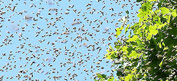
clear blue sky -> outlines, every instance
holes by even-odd
[[[107,63],[105,62],[109,60],[103,59],[103,58],[106,53],[106,50],[109,46],[106,44],[111,43],[112,47],[116,39],[111,33],[115,33],[115,28],[116,28],[115,24],[118,23],[118,28],[122,25],[117,20],[127,15],[125,12],[127,9],[130,13],[135,13],[140,7],[135,5],[134,0],[130,2],[121,0],[121,2],[115,3],[115,0],[103,0],[99,2],[96,0],[72,0],[68,2],[70,0],[64,0],[60,1],[56,0],[34,0],[32,1],[28,0],[1,0],[0,3],[1,12],[3,11],[7,13],[0,15],[0,17],[5,18],[0,20],[5,20],[2,22],[0,22],[1,27],[0,30],[0,45],[4,45],[0,49],[0,77],[4,75],[3,81],[20,81],[25,80],[24,76],[26,75],[31,76],[30,73],[34,73],[33,74],[32,80],[39,79],[39,81],[44,81],[45,78],[48,81],[54,81],[53,76],[61,76],[61,78],[55,81],[65,81],[66,78],[69,81],[93,81],[93,75],[98,72],[101,72],[110,75],[112,70],[111,66],[111,62]],[[85,32],[77,30],[84,25],[84,30],[88,30],[86,32],[92,34],[93,39],[87,34],[83,34]],[[83,46],[84,42],[88,45],[95,45],[95,51],[88,51],[88,49],[92,49],[92,47],[86,48],[88,47]],[[73,20],[74,18],[79,19],[82,23],[72,26]],[[77,37],[79,34],[82,38],[87,37],[89,41],[84,40],[81,42],[75,42],[79,40]],[[57,58],[53,48],[60,49],[61,47],[60,53]],[[38,21],[29,20],[25,20],[25,16],[29,16],[33,18],[38,19]],[[49,11],[50,8],[54,8],[58,9],[58,15],[55,15],[55,11]],[[70,30],[68,35],[61,35],[66,29]],[[56,22],[54,26],[47,27],[49,22],[53,23]],[[56,21],[55,19],[60,16],[63,18],[61,21]],[[28,70],[25,74],[18,72],[21,70]],[[73,79],[70,79],[74,73],[75,74],[79,75]],[[97,10],[93,14],[89,14],[89,12],[94,9]],[[89,2],[91,5],[89,11],[86,6]],[[16,7],[13,11],[8,8],[8,6],[12,8],[16,5]],[[101,51],[97,54],[98,52],[97,47],[102,47]],[[97,29],[100,20],[103,24]],[[80,14],[72,12],[75,8]],[[61,43],[61,41],[66,39],[68,42],[66,43]],[[133,19],[131,14],[129,20],[131,23]],[[110,30],[104,34],[105,28],[107,28]],[[72,64],[69,64],[67,59],[71,59]],[[134,6],[132,11],[130,3],[134,4]],[[122,4],[128,4],[126,7],[122,8]],[[66,9],[70,10],[68,15],[64,13],[67,11]],[[21,78],[17,80],[16,76],[19,74]],[[74,8],[69,8],[68,5],[74,5]],[[91,27],[96,27],[94,28],[101,31],[97,32]],[[36,38],[35,36],[37,32],[41,33]],[[99,11],[101,11],[105,13],[104,17]],[[122,11],[122,17],[117,15]],[[110,35],[113,40],[107,40]],[[83,64],[77,63],[83,59]],[[116,16],[112,16],[110,15],[117,12]],[[92,21],[91,25],[85,20]],[[60,64],[66,63],[66,65],[61,67]],[[37,18],[36,14],[40,11],[40,14]],[[40,44],[39,40],[46,40]],[[74,55],[70,56],[69,52],[74,53]],[[104,20],[106,17],[109,22],[108,23]],[[5,79],[8,77],[13,77],[13,79]],[[9,39],[10,40],[9,44],[5,45]],[[16,48],[21,46],[24,45],[24,48]],[[65,46],[69,50],[68,53],[65,49]],[[72,29],[76,26],[76,32]],[[51,34],[51,36],[47,36],[43,37],[42,36]],[[40,58],[38,59],[33,57],[33,55]],[[29,65],[34,61],[35,62],[33,65]],[[21,33],[23,37],[18,37]],[[103,44],[102,39],[106,39]],[[52,42],[56,44],[52,47]],[[28,56],[30,60],[25,60]],[[76,65],[76,67],[73,67],[74,62]],[[73,43],[74,47],[72,49],[71,47]],[[106,7],[102,10],[103,5]],[[111,7],[114,11],[109,10]],[[85,72],[84,69],[88,70],[88,72]],[[106,1],[104,5],[102,1]],[[35,5],[30,8],[33,3]],[[92,22],[97,19],[99,21]],[[55,32],[60,34],[52,34]],[[99,42],[97,46],[95,42]],[[42,64],[46,64],[44,68]],[[24,6],[24,1],[27,3]],[[18,14],[23,11],[23,14]],[[88,19],[84,20],[85,16]],[[58,39],[59,36],[63,39]],[[71,70],[66,70],[71,67]],[[34,48],[38,46],[41,48]],[[41,16],[43,19],[38,18]],[[52,15],[48,15],[49,12]],[[48,19],[48,23],[46,20],[44,19]],[[3,56],[4,53],[7,56]],[[87,59],[88,56],[91,59]],[[20,61],[19,58],[23,58]],[[48,58],[50,60],[44,60]],[[97,64],[98,61],[101,64]],[[52,67],[48,66],[52,64]],[[95,67],[99,65],[101,67]],[[102,66],[105,69],[101,69]],[[53,70],[56,73],[52,73]],[[22,31],[24,26],[24,31]],[[12,35],[15,37],[10,37]],[[31,50],[33,52],[28,52]],[[50,54],[45,54],[48,52]],[[53,62],[54,58],[56,60]],[[68,75],[69,72],[71,76]],[[76,38],[76,41],[73,40]],[[44,51],[39,50],[43,49]],[[16,68],[13,67],[16,65]],[[93,70],[93,73],[90,71]],[[43,10],[40,8],[44,8]],[[86,15],[83,17],[82,15]],[[50,44],[46,43],[50,42]],[[101,62],[98,60],[102,60]],[[49,74],[45,74],[48,72]],[[38,66],[36,65],[41,64]],[[53,18],[53,20],[50,19]],[[18,40],[21,39],[21,41]],[[93,68],[90,67],[93,66]],[[12,70],[9,69],[12,68]]]

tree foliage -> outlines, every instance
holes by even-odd
[[[135,81],[139,80],[144,81],[142,80],[151,81],[160,81],[158,80],[166,81],[164,80],[169,81],[173,80],[177,81],[177,5],[176,7],[177,1],[175,0],[169,0],[171,1],[165,0],[138,0],[136,1],[141,3],[141,7],[137,16],[139,17],[139,22],[136,23],[132,26],[127,25],[126,27],[123,26],[116,29],[116,33],[118,37],[121,33],[124,33],[130,37],[126,38],[122,38],[122,40],[118,40],[114,43],[114,47],[109,46],[111,47],[107,50],[106,58],[114,61],[114,65],[117,65],[117,68],[115,70],[120,81]],[[96,74],[102,76],[97,80],[102,81],[114,81],[113,77],[106,77],[105,75],[101,74]],[[155,9],[154,6],[158,6]]]

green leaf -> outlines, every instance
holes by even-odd
[[[112,77],[107,80],[108,81],[114,81],[114,77]]]
[[[137,34],[136,36],[135,34],[131,39],[130,37],[128,41],[127,39],[127,42],[135,42],[138,38]]]
[[[128,24],[126,28],[125,27],[125,32],[126,34],[128,30],[130,25]]]
[[[116,37],[118,37],[121,33],[122,29],[123,31],[123,26],[119,28],[116,28]]]
[[[131,58],[132,57],[134,59],[138,58],[141,54],[140,54],[133,50],[129,56],[127,57]]]
[[[168,47],[165,47],[163,50],[166,51],[164,50],[168,50]]]
[[[160,9],[162,14],[166,14],[170,13],[170,10],[169,9],[165,7],[161,7]]]
[[[150,40],[152,38],[152,34],[150,33],[148,33],[148,35],[146,39],[146,40]]]
[[[166,21],[164,24],[158,25],[158,29],[160,29],[166,25],[167,25]]]
[[[129,11],[127,9],[126,14],[129,14]]]
[[[149,26],[149,28],[150,34],[155,35],[158,33],[157,26],[158,25],[153,25],[155,26]]]
[[[106,79],[106,76],[107,75],[98,73],[96,74],[98,78],[105,79]]]
[[[165,58],[163,58],[159,65],[159,67],[163,67],[162,66],[164,59]]]
[[[133,77],[133,74],[127,74],[129,75],[125,77],[125,81],[131,81]]]
[[[94,79],[94,81],[99,81],[95,79]]]
[[[150,32],[152,35],[156,35],[158,32],[158,30],[150,30]]]
[[[161,61],[159,65],[161,67],[162,67],[163,61]]]
[[[161,43],[158,43],[159,48],[163,48],[162,47]]]
[[[141,2],[143,0],[136,0],[137,2]]]
[[[172,11],[172,16],[175,17],[177,16],[177,12],[176,9]]]
[[[141,6],[142,11],[146,14],[150,12],[148,11],[152,9],[152,4],[149,2],[142,4],[142,8]]]
[[[107,52],[106,56],[105,54],[106,59],[112,59],[117,58],[117,55],[115,54],[117,51],[118,50],[114,50],[110,45],[108,50],[106,50]]]
[[[138,49],[144,49],[144,44],[143,46],[144,41],[143,43],[142,41],[138,39],[139,40],[136,40],[138,45]]]
[[[142,16],[143,18],[144,14],[140,12],[140,13],[137,14],[137,17],[141,18]]]
[[[128,47],[127,46],[123,46],[122,49],[122,51],[126,53],[127,54],[128,53],[127,49]]]

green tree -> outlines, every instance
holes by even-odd
[[[141,3],[141,7],[137,16],[139,17],[139,22],[136,23],[132,26],[127,25],[125,28],[123,24],[123,26],[116,29],[116,35],[118,36],[122,33],[128,35],[128,38],[124,37],[123,36],[122,40],[118,40],[114,43],[114,47],[109,46],[111,47],[107,50],[106,58],[114,61],[114,65],[116,65],[116,67],[115,71],[120,81],[139,81],[137,80],[144,81],[142,80],[149,81],[170,81],[172,80],[177,81],[177,5],[177,1],[175,0],[136,0]],[[115,81],[114,77],[110,76],[109,77],[103,74],[97,74],[97,79],[94,80],[105,81],[105,80],[109,81]],[[153,8],[156,6],[158,8]]]

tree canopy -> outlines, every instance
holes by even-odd
[[[126,35],[120,39],[122,40],[118,40],[114,43],[114,47],[110,46],[105,57],[110,60],[114,61],[114,65],[117,67],[113,70],[117,73],[118,80],[123,81],[138,81],[136,80],[144,81],[142,80],[151,81],[161,81],[159,80],[166,81],[170,81],[172,80],[177,81],[177,1],[175,0],[138,0],[136,1],[141,3],[141,7],[137,16],[139,17],[139,22],[134,23],[132,26],[128,25],[127,26],[123,25],[120,27],[116,29],[116,36],[118,37],[122,32]],[[94,80],[96,81],[106,81],[104,80],[111,81],[118,81],[112,76],[107,76],[104,74],[99,74],[98,72],[97,77],[98,78]]]

